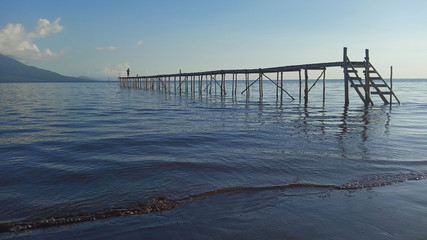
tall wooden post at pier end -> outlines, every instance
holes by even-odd
[[[348,106],[349,104],[349,84],[347,64],[348,59],[347,54],[347,49],[348,48],[344,47],[343,52],[343,60],[344,82],[345,100],[345,106]]]
[[[267,68],[247,69],[218,70],[201,72],[183,73],[180,71],[176,74],[164,74],[147,76],[125,77],[118,77],[120,87],[135,88],[150,90],[168,93],[183,94],[193,97],[198,93],[201,99],[204,90],[207,94],[217,94],[217,86],[219,89],[221,97],[226,97],[227,92],[226,81],[232,81],[231,88],[232,97],[236,98],[238,76],[245,80],[245,88],[240,94],[246,94],[247,100],[250,95],[250,89],[257,86],[254,84],[258,81],[258,89],[260,101],[262,101],[265,92],[263,84],[264,80],[269,81],[276,86],[275,92],[277,101],[283,102],[283,92],[293,100],[296,99],[283,87],[284,73],[294,72],[298,72],[299,80],[299,99],[301,103],[302,87],[302,80],[301,71],[304,71],[304,105],[308,104],[310,90],[315,86],[319,79],[323,76],[323,102],[325,105],[325,72],[327,68],[334,67],[339,67],[343,68],[344,80],[344,104],[348,107],[350,100],[350,88],[353,88],[364,104],[365,106],[374,105],[372,95],[376,95],[382,100],[384,104],[392,104],[392,97],[400,104],[399,100],[392,90],[391,75],[390,78],[390,85],[385,81],[374,67],[370,61],[369,50],[365,49],[365,56],[364,61],[350,61],[346,47],[343,47],[343,61],[283,66]],[[309,89],[309,72],[314,72],[319,70],[323,71]],[[172,90],[171,88],[171,78],[174,82]],[[203,79],[206,79],[206,86],[203,86]],[[361,69],[364,74],[358,74]],[[251,76],[254,80],[250,83]],[[217,76],[221,77],[220,82]]]
[[[366,49],[365,52],[365,68],[364,72],[365,76],[365,106],[368,106],[369,104],[369,100],[371,99],[370,94],[370,84],[369,67],[369,49]]]

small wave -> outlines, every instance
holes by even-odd
[[[118,208],[108,209],[97,212],[85,212],[63,217],[52,217],[44,219],[38,220],[17,222],[5,223],[0,224],[0,232],[18,232],[22,231],[55,226],[71,224],[104,219],[114,217],[135,215],[138,214],[146,214],[150,213],[163,211],[172,209],[180,205],[180,203],[171,199],[162,196],[155,199],[143,205],[133,207],[129,208]]]
[[[264,191],[275,190],[284,190],[288,189],[307,188],[325,189],[334,190],[338,190],[342,188],[340,186],[332,185],[325,185],[306,183],[295,183],[297,184],[277,185],[270,186],[254,187],[245,187],[241,186],[237,187],[232,187],[213,190],[198,194],[188,196],[188,197],[178,200],[181,202],[186,201],[203,198],[215,195],[228,193],[235,192]]]
[[[255,187],[250,187],[240,186],[217,189],[197,194],[190,195],[180,199],[171,199],[165,196],[160,196],[144,204],[140,204],[137,206],[125,208],[112,208],[94,212],[86,212],[60,217],[53,217],[37,220],[20,221],[14,222],[0,223],[0,233],[5,232],[18,232],[42,228],[100,220],[115,217],[137,215],[146,214],[170,210],[189,202],[199,200],[211,196],[222,194],[240,192],[254,192],[278,190],[297,189],[319,189],[332,191],[335,190],[354,190],[372,187],[376,187],[395,184],[401,182],[413,180],[420,180],[426,178],[418,176],[409,178],[408,177],[393,181],[381,181],[369,184],[364,184],[359,181],[355,181],[351,183],[342,185],[326,185],[307,183],[299,183],[282,185],[278,185]],[[370,180],[379,180],[374,177]]]
[[[359,189],[386,186],[392,185],[409,181],[415,181],[422,180],[426,179],[426,175],[422,174],[407,174],[404,173],[400,174],[387,174],[370,176],[356,180],[341,186],[340,187],[341,190],[355,190]]]

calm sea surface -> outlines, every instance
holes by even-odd
[[[18,238],[49,239],[317,239],[425,239],[427,235],[427,181],[427,80],[394,80],[394,89],[403,105],[384,106],[380,99],[374,99],[376,105],[366,109],[352,88],[349,108],[344,108],[343,81],[326,81],[326,104],[322,103],[321,82],[311,90],[307,107],[298,101],[298,81],[285,81],[285,87],[297,100],[293,101],[285,94],[283,104],[277,103],[274,85],[270,83],[264,86],[264,100],[260,103],[255,84],[249,98],[238,93],[236,98],[229,93],[224,99],[218,94],[196,96],[139,89],[120,88],[116,82],[74,83],[0,83],[0,223],[32,221],[89,213],[95,213],[117,208],[132,209],[160,197],[175,200],[188,199],[174,209],[153,213],[109,218],[100,220],[13,233],[0,233],[0,239]],[[245,82],[239,82],[239,92],[243,90]]]

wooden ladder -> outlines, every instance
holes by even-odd
[[[362,101],[366,103],[366,96],[364,95],[365,91],[365,85],[362,80],[363,80],[359,75],[357,70],[355,69],[358,68],[365,68],[365,66],[363,65],[353,64],[347,57],[347,62],[346,66],[347,70],[344,72],[348,75],[346,77],[350,83],[350,86],[354,88],[357,94],[358,94]],[[368,96],[368,103],[372,104],[373,105],[372,99]]]
[[[400,101],[395,94],[392,89],[382,77],[375,68],[369,61],[366,61],[367,67],[364,71],[365,77],[365,79],[368,79],[370,89],[369,90],[371,95],[377,95],[383,100],[384,104],[389,104],[393,96],[400,105]]]
[[[378,95],[382,100],[386,104],[390,104],[390,100],[391,102],[393,96],[400,105],[400,101],[395,94],[392,89],[369,61],[369,52],[370,51],[366,50],[366,56],[364,62],[351,62],[347,56],[345,51],[344,60],[347,63],[344,65],[345,71],[345,77],[349,82],[351,87],[353,87],[363,102],[367,105],[374,105],[371,95]],[[364,79],[358,75],[358,69],[363,69]]]

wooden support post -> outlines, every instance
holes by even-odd
[[[301,104],[301,96],[302,94],[301,95],[302,89],[302,81],[301,74],[301,70],[299,70],[299,101]]]
[[[278,101],[278,99],[279,93],[278,95],[279,91],[279,86],[278,88],[279,84],[279,72],[277,72],[276,76],[277,74],[276,81],[276,101]]]
[[[250,76],[249,73],[246,72],[245,75],[246,88],[244,89],[247,89],[246,93],[246,97],[247,99],[250,95],[250,91],[249,86],[250,88],[249,80]]]
[[[323,105],[325,105],[325,96],[326,84],[325,79],[326,67],[323,71]]]
[[[190,94],[193,95],[193,77],[195,76],[190,76]]]
[[[221,78],[220,85],[221,97],[223,93],[222,94],[223,83],[223,79],[222,81],[223,74],[221,74]]]
[[[225,73],[220,74],[222,75],[221,82],[221,95],[224,96],[226,95],[226,89],[225,91],[226,85],[225,79],[226,75]]]
[[[185,93],[188,94],[188,76],[185,76],[184,80],[185,82]]]
[[[226,73],[224,73],[223,76],[223,80],[224,84],[223,82],[223,87],[224,97],[226,94]]]
[[[348,77],[349,77],[347,69],[348,61],[347,53],[347,49],[348,48],[344,47],[343,52],[343,62],[344,74],[344,78],[345,96],[345,106],[348,106],[349,104],[349,81]]]
[[[281,86],[280,84],[282,90],[283,88],[283,70],[281,73]],[[279,91],[281,92],[281,98],[280,96],[281,99],[280,101],[282,104],[283,100],[283,91]]]
[[[182,87],[181,74],[181,70],[180,68],[179,77],[179,85],[180,91],[179,92],[181,96],[182,91]]]
[[[223,76],[224,75],[223,79],[224,83],[223,86],[224,84],[224,90],[223,88],[224,94],[225,96],[226,94],[226,75],[224,72]]]
[[[235,85],[235,96],[237,96],[237,87],[238,79],[238,75],[236,72],[235,77],[235,82],[236,80]]]
[[[205,88],[206,92],[206,95],[208,95],[209,91],[208,90],[209,84],[208,79],[208,75],[206,75],[206,90]]]
[[[390,102],[390,109],[392,105],[393,92],[392,88],[393,90],[393,84],[392,80],[393,72],[393,68],[394,67],[390,66],[390,99],[389,104]]]
[[[196,89],[196,77],[194,74],[193,79],[193,93],[195,97]]]
[[[211,74],[210,77],[210,79],[208,87],[209,91],[209,95],[212,95],[212,85],[214,84],[215,86],[214,78],[215,80],[214,75]]]
[[[370,67],[369,58],[369,49],[365,49],[365,106],[368,106],[370,102],[370,76],[369,71]]]
[[[233,72],[232,77],[232,96],[234,96],[234,90],[235,78],[234,80],[235,76]]]
[[[305,73],[305,89],[304,102],[306,106],[308,102],[308,69],[306,68],[304,69]]]
[[[263,75],[261,71],[261,69],[259,69],[259,95],[260,101],[262,101],[263,95]]]
[[[214,82],[215,89],[214,87],[215,95],[216,97],[217,89],[217,84],[216,79],[216,75],[214,75],[214,79],[215,83]]]
[[[203,81],[203,75],[200,75],[199,78],[199,95],[201,96],[202,95]]]

